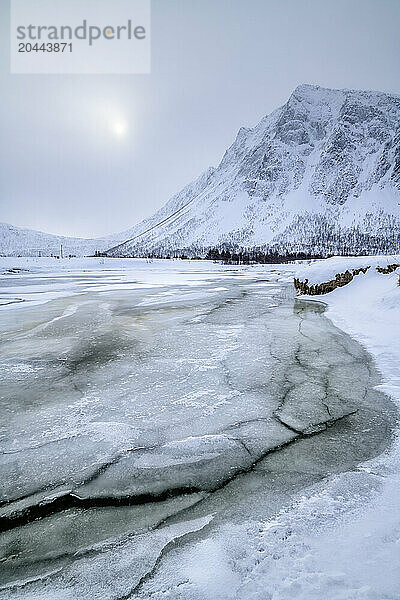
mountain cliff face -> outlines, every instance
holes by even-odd
[[[130,231],[130,239],[108,250],[110,256],[165,255],[182,252],[192,255],[203,254],[207,248],[215,246],[237,248],[260,247],[280,252],[299,251],[327,254],[334,252],[394,252],[398,247],[400,228],[400,96],[371,92],[323,89],[317,86],[303,85],[295,89],[286,104],[264,118],[253,129],[241,128],[233,144],[226,152],[218,167],[209,169],[174,197],[152,217],[143,221]]]

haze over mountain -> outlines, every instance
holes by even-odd
[[[267,251],[303,251],[313,254],[395,252],[398,248],[400,229],[400,96],[368,91],[333,90],[311,85],[302,85],[296,88],[284,105],[265,117],[253,128],[242,128],[217,168],[211,167],[172,198],[151,217],[122,233],[95,240],[64,238],[4,225],[0,227],[0,254],[15,254],[56,253],[61,242],[66,254],[84,254],[107,250],[108,256],[134,256],[183,254],[203,256],[210,247],[237,249],[259,247]]]

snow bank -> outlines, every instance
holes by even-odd
[[[327,282],[334,279],[336,274],[343,273],[347,270],[351,270],[362,268],[369,266],[374,270],[377,266],[384,267],[395,263],[400,264],[400,254],[395,255],[365,256],[344,257],[336,256],[327,259],[310,261],[307,263],[300,264],[296,270],[295,276],[302,281],[308,280],[309,284],[313,285]]]

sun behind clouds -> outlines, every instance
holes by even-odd
[[[128,129],[128,125],[126,121],[119,119],[115,120],[113,120],[110,125],[111,125],[111,130],[116,137],[120,138],[124,137],[127,133]]]

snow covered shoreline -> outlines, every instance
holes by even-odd
[[[383,267],[395,263],[400,263],[400,255],[393,256],[337,257],[312,263],[308,266],[302,265],[296,270],[296,277],[303,279],[307,278],[310,283],[318,284],[334,277],[336,273],[341,273],[351,269],[369,266],[371,267],[365,274],[361,273],[348,285],[323,295],[319,295],[317,299],[327,305],[326,315],[338,327],[344,330],[365,346],[375,359],[385,381],[385,391],[390,390],[396,400],[400,399],[399,391],[400,379],[396,373],[400,357],[399,337],[400,333],[400,288],[399,284],[400,268],[388,274],[382,274],[376,271],[377,266]],[[310,299],[305,294],[299,298]]]
[[[356,485],[374,490],[371,496],[354,511],[347,499],[349,514],[341,518],[328,537],[323,533],[311,536],[306,545],[307,552],[301,551],[283,561],[286,569],[292,569],[289,587],[286,581],[276,584],[276,598],[285,599],[290,597],[290,590],[297,589],[296,598],[319,598],[324,596],[330,599],[397,600],[400,595],[400,508],[398,499],[400,495],[400,439],[398,431],[393,445],[387,452],[359,467],[361,478]],[[398,256],[350,258],[336,257],[297,268],[296,276],[314,283],[326,281],[337,273],[349,269],[372,265],[366,274],[361,273],[350,284],[318,297],[299,296],[307,300],[322,302],[326,305],[325,315],[340,329],[347,333],[364,346],[374,359],[382,378],[377,388],[387,394],[400,408],[400,377],[399,373],[400,357],[400,290],[399,281],[400,269],[388,274],[379,274],[374,267],[399,262]],[[327,493],[314,497],[315,509],[319,504],[330,503]],[[298,506],[293,514],[294,521],[305,508]],[[307,520],[308,507],[303,517]]]

